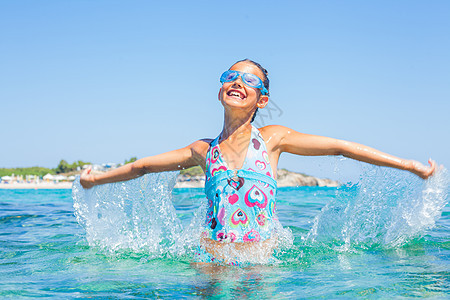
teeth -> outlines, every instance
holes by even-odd
[[[241,98],[241,94],[237,92],[232,92],[231,91],[230,96],[233,96]]]

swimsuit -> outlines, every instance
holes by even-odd
[[[245,160],[242,168],[238,170],[229,170],[219,147],[219,136],[211,142],[206,157],[206,169],[205,192],[207,199],[207,213],[202,236],[213,240],[225,242],[258,242],[271,238],[274,228],[275,199],[277,188],[277,184],[273,176],[265,143],[258,129],[252,125],[251,136]],[[195,257],[204,256],[203,249],[197,249]],[[208,258],[209,263],[214,261]]]
[[[203,236],[217,241],[236,242],[262,241],[271,237],[274,225],[272,220],[274,215],[276,190],[277,185],[273,176],[265,143],[258,129],[252,125],[251,137],[243,167],[239,170],[229,170],[219,148],[219,136],[211,143],[206,158],[206,172],[205,191],[208,201],[208,208],[205,223],[205,230]]]

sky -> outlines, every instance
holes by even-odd
[[[200,138],[215,138],[223,127],[223,109],[217,98],[220,74],[239,59],[250,58],[260,63],[269,71],[271,99],[269,105],[255,121],[257,127],[278,123],[300,132],[327,136],[361,143],[400,157],[418,160],[424,163],[431,157],[445,166],[450,166],[449,150],[450,110],[450,1],[128,1],[48,1],[0,1],[0,167],[56,166],[61,159],[71,162],[81,160],[96,163],[121,162],[133,156],[140,158],[183,147]],[[360,163],[333,157],[301,157],[283,153],[278,167],[323,177],[338,178],[356,176],[362,167]]]

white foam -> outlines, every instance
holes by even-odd
[[[125,182],[101,185],[88,190],[82,188],[77,177],[73,187],[73,194],[75,214],[78,221],[86,230],[86,235],[89,245],[97,247],[107,252],[113,252],[126,249],[136,252],[145,252],[160,255],[170,252],[179,241],[182,230],[181,222],[177,216],[172,201],[172,190],[179,172],[166,172],[155,174],[149,174],[139,178]]]
[[[366,165],[359,182],[355,185],[350,184],[337,190],[336,199],[324,207],[314,220],[312,228],[304,238],[305,242],[332,244],[337,251],[354,251],[355,247],[366,247],[380,246],[389,248],[402,246],[410,240],[421,236],[435,225],[436,220],[441,216],[442,210],[447,203],[447,196],[449,184],[448,171],[444,168],[439,169],[434,176],[425,181],[412,174],[397,170]]]

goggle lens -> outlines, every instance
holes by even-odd
[[[255,75],[247,73],[244,73],[242,76],[244,82],[248,85],[252,87],[259,87],[262,83],[260,79]]]
[[[226,73],[225,71],[221,77],[221,82],[228,82],[233,81],[237,78],[239,74],[236,72],[231,71],[227,71]]]

